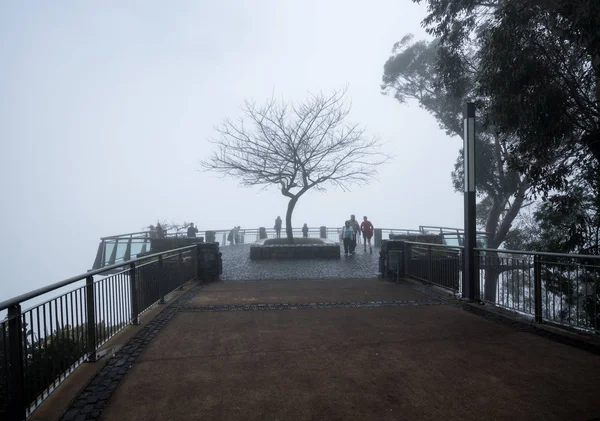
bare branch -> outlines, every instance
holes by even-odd
[[[242,108],[245,118],[234,124],[231,120],[226,120],[216,128],[219,137],[210,141],[217,147],[211,157],[200,162],[201,168],[237,178],[243,186],[264,185],[277,185],[285,196],[292,198],[302,194],[310,188],[325,189],[325,184],[336,186],[346,191],[350,185],[366,183],[376,175],[377,166],[388,161],[390,157],[381,151],[380,139],[366,137],[365,130],[355,124],[343,123],[351,110],[345,103],[346,89],[332,91],[331,95],[309,94],[307,100],[299,104],[277,103],[272,97],[264,106],[258,107],[254,101],[245,101]]]

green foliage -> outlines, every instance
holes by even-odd
[[[449,135],[463,136],[463,107],[467,101],[476,101],[482,106],[486,106],[485,98],[477,96],[477,77],[478,64],[472,51],[463,51],[460,56],[450,55],[439,40],[431,42],[421,41],[413,42],[412,35],[408,35],[394,45],[392,56],[385,62],[382,83],[382,92],[391,94],[403,104],[412,99],[434,116],[443,130]],[[528,187],[528,180],[509,167],[505,139],[501,138],[493,126],[484,126],[477,122],[476,166],[477,193],[481,201],[478,207],[478,226],[489,233],[487,243],[492,248],[498,247],[505,239],[520,209],[523,205],[524,195]],[[453,185],[456,191],[463,192],[463,149],[460,149],[452,176]],[[460,57],[460,63],[455,60]]]
[[[501,1],[469,0],[427,0],[428,14],[423,23],[429,33],[437,36],[441,53],[437,64],[445,89],[459,94],[464,72],[473,68],[472,63],[477,63],[476,77],[478,97],[485,99],[484,113],[488,124],[504,137],[509,151],[511,167],[528,176],[535,190],[547,196],[553,189],[563,189],[571,179],[578,176],[578,171],[591,165],[592,161],[600,162],[600,8],[598,0],[505,0]]]

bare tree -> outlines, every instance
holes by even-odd
[[[266,188],[276,184],[283,195],[289,198],[286,216],[286,233],[289,240],[293,239],[291,218],[294,208],[300,197],[310,189],[324,191],[327,184],[346,190],[352,185],[367,184],[376,174],[377,167],[390,159],[389,155],[381,152],[381,144],[378,137],[365,137],[365,129],[356,124],[348,124],[344,122],[350,111],[350,106],[345,104],[346,89],[333,91],[330,95],[311,95],[301,104],[277,102],[273,98],[261,107],[247,100],[242,108],[244,115],[236,124],[227,119],[216,129],[220,136],[210,141],[217,147],[210,158],[199,162],[203,169],[238,178],[243,186],[262,185]]]

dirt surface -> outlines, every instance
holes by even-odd
[[[600,357],[489,321],[450,305],[391,307],[250,311],[184,312],[177,313],[150,343],[121,382],[101,416],[102,420],[479,420],[589,420],[600,416]],[[332,297],[341,302],[341,296],[402,300],[430,298],[406,285],[395,285],[369,280],[340,283],[268,283],[231,289],[215,284],[199,292],[188,304],[199,305],[271,300],[278,302],[310,301]]]

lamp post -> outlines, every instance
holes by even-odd
[[[477,282],[475,259],[476,235],[476,187],[475,170],[476,166],[475,157],[475,103],[466,103],[464,110],[464,134],[463,139],[464,161],[464,251],[463,274],[463,298],[470,300],[477,299],[479,286]]]

